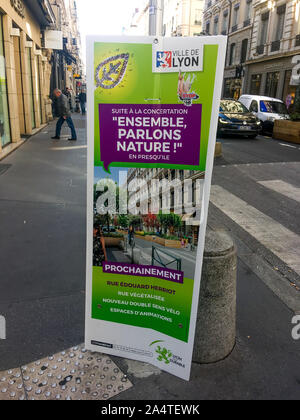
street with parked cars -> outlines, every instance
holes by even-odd
[[[287,107],[284,102],[276,98],[254,95],[243,95],[237,100],[224,98],[220,102],[218,128],[218,135],[235,135],[242,137],[254,138],[259,134],[266,134],[272,136],[275,120],[286,120],[290,119]]]

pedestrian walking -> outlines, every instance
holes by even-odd
[[[68,125],[71,130],[71,138],[68,139],[71,140],[77,140],[77,137],[74,125],[71,116],[71,114],[69,106],[68,99],[59,89],[55,89],[54,92],[54,103],[56,114],[59,118],[56,125],[56,131],[55,136],[52,137],[52,139],[60,139],[60,136],[61,128],[65,121],[66,121]]]
[[[80,94],[79,93],[80,108],[81,106],[82,115],[85,115],[86,111],[86,93],[82,90]]]
[[[62,93],[68,98],[69,104],[69,105],[71,113],[73,112],[72,94],[72,90],[70,88],[66,87],[65,91]]]

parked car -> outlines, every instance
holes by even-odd
[[[250,95],[242,95],[239,100],[247,109],[261,121],[262,125],[262,130],[263,132],[272,134],[274,125],[274,121],[277,119],[289,119],[288,111],[284,102],[278,99],[264,96]]]
[[[245,136],[255,138],[261,130],[261,124],[259,120],[251,113],[248,110],[243,104],[238,101],[231,99],[222,99],[220,102],[219,114],[218,129],[218,135],[227,134],[235,134],[241,136]]]
[[[102,228],[103,233],[115,233],[116,231],[115,227],[113,226],[108,226],[110,227],[104,226]]]

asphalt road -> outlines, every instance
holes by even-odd
[[[216,159],[213,173],[211,203],[209,215],[211,224],[215,227],[222,228],[226,227],[234,233],[257,253],[258,253],[272,265],[277,267],[282,274],[300,286],[300,244],[299,240],[300,228],[299,206],[300,200],[300,145],[275,140],[267,137],[260,136],[254,140],[236,138],[232,139],[221,139],[223,152],[223,156]],[[267,232],[272,232],[272,238]]]
[[[135,387],[116,397],[115,399],[163,399],[167,400],[190,399],[258,399],[293,399],[300,400],[300,341],[292,338],[292,318],[296,312],[300,312],[300,293],[299,270],[300,253],[299,236],[300,146],[282,142],[265,137],[261,136],[254,140],[234,138],[222,138],[223,157],[215,159],[208,224],[211,228],[226,231],[232,236],[237,246],[238,254],[237,297],[237,343],[230,357],[216,364],[204,365],[193,363],[191,379],[187,383],[164,373],[141,379],[129,373],[129,377],[135,382]],[[126,361],[119,360],[121,366],[126,371]]]
[[[189,278],[193,278],[194,276],[196,260],[196,251],[189,251],[185,249],[178,248],[180,249],[167,248],[158,244],[155,244],[136,237],[135,240],[136,248],[140,249],[142,258],[141,263],[146,264],[152,265],[152,245],[154,245],[158,252],[158,256],[164,264],[168,264],[168,267],[172,269],[177,269],[176,259],[181,260],[181,270],[184,271],[185,276]],[[158,263],[154,263],[154,265],[159,265]]]

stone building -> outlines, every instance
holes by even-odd
[[[5,145],[12,147],[21,141],[21,137],[32,134],[33,130],[47,122],[51,114],[51,102],[49,98],[49,85],[51,70],[51,51],[42,48],[41,27],[46,28],[55,23],[55,17],[48,0],[42,0],[38,2],[31,0],[24,1],[20,0],[1,0],[0,7],[0,125],[0,154]]]
[[[81,40],[78,28],[77,15],[77,9],[75,0],[50,0],[51,6],[55,15],[56,22],[55,29],[62,32],[63,45],[62,49],[53,51],[52,58],[51,91],[55,88],[59,88],[63,91],[68,87],[72,91],[74,96],[85,82],[84,77],[84,73],[81,54]]]
[[[83,79],[82,61],[80,55],[81,48],[77,22],[76,5],[75,0],[1,0],[0,5],[0,157],[4,156],[23,142],[25,138],[53,118],[51,96],[53,87],[63,88],[71,87],[75,96]]]
[[[192,238],[194,244],[197,243],[200,223],[200,214],[204,176],[204,172],[200,171],[157,168],[148,169],[146,168],[133,168],[128,171],[127,179],[128,193],[128,212],[135,215],[137,208],[142,216],[150,213],[157,214],[161,211],[166,212],[176,213],[181,216],[182,224],[181,233]],[[164,185],[162,180],[166,180]],[[146,230],[146,226],[141,226]]]
[[[202,23],[202,19],[204,4],[204,0],[164,0],[163,32],[164,36],[194,36],[198,35],[202,32],[203,28]]]
[[[238,99],[242,92],[244,87],[245,64],[248,60],[249,48],[249,44],[252,32],[252,0],[224,0],[218,1],[206,0],[203,18],[205,33],[209,35],[228,35],[228,41],[224,77],[223,96]]]
[[[136,4],[140,7],[137,7],[134,12],[129,33],[133,35],[139,35],[178,36],[190,36],[199,35],[202,31],[202,19],[204,0],[145,0]]]
[[[254,0],[253,7],[253,27],[249,52],[249,56],[247,62],[247,70],[244,91],[255,94],[265,95],[278,98],[287,101],[289,94],[294,98],[296,88],[291,81],[292,71],[296,64],[297,60],[296,56],[300,54],[300,1],[296,0],[262,1]]]
[[[290,96],[294,96],[296,87],[290,84],[291,80],[292,70],[297,60],[295,56],[300,55],[300,24],[299,20],[300,0],[214,0],[206,0],[203,17],[205,32],[210,35],[217,35],[221,34],[228,35],[228,43],[224,77],[223,96],[237,99],[242,93],[246,93],[270,96],[285,100]]]

